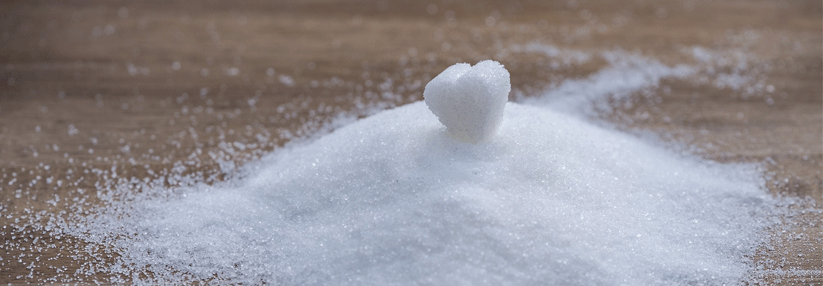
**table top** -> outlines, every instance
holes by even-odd
[[[568,79],[585,79],[614,64],[609,54],[634,54],[670,67],[687,66],[694,70],[689,76],[663,78],[649,90],[630,94],[607,112],[596,110],[590,116],[627,132],[656,136],[694,148],[690,152],[718,162],[751,162],[763,165],[771,193],[823,202],[823,60],[820,1],[619,1],[604,4],[581,1],[533,2],[498,1],[431,3],[423,1],[356,1],[337,3],[326,1],[237,1],[198,3],[159,1],[122,2],[116,1],[18,1],[6,6],[0,29],[0,188],[4,213],[17,215],[37,211],[60,212],[78,189],[93,190],[102,173],[118,161],[118,176],[144,178],[174,167],[176,162],[197,162],[189,171],[221,176],[218,161],[245,163],[288,143],[290,138],[311,135],[341,112],[363,117],[377,110],[419,101],[427,81],[453,63],[497,59],[510,71],[513,91],[509,100],[517,102],[542,94]],[[823,258],[823,215],[811,211],[798,218],[790,234],[778,235],[773,248],[763,250],[754,261],[784,261],[780,269],[808,270],[767,276],[775,284],[822,283]],[[57,268],[75,269],[81,263],[69,257],[80,247],[75,237],[50,237],[48,242],[66,247],[44,249],[40,256],[55,258],[28,270],[33,257],[21,256],[21,250],[1,250],[0,283],[20,283],[58,276]],[[251,147],[224,153],[225,143],[238,142]],[[70,173],[86,175],[76,182],[56,183]],[[2,231],[5,242],[17,239],[13,231]],[[30,249],[45,242],[23,241]],[[96,273],[97,279],[105,279],[107,273]]]

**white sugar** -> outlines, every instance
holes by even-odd
[[[563,81],[526,105],[507,102],[511,87],[508,71],[495,61],[483,61],[474,66],[456,63],[425,86],[424,101],[385,111],[351,123],[319,138],[295,130],[296,135],[315,139],[296,140],[261,159],[238,168],[229,158],[260,147],[239,142],[218,142],[219,152],[211,154],[223,174],[240,174],[210,185],[203,177],[179,175],[182,162],[152,178],[124,178],[115,171],[91,170],[115,186],[99,185],[96,197],[106,202],[105,207],[89,210],[90,204],[78,203],[67,222],[55,214],[44,229],[85,241],[88,254],[105,262],[109,252],[116,254],[113,265],[91,259],[82,264],[76,275],[104,272],[116,278],[105,283],[180,284],[201,281],[253,284],[396,285],[714,285],[747,283],[757,270],[750,260],[768,241],[770,228],[780,224],[781,200],[769,196],[759,169],[749,164],[721,164],[664,149],[659,142],[650,142],[586,121],[594,115],[610,112],[611,105],[658,85],[661,79],[690,76],[700,69],[685,66],[669,67],[657,60],[617,51],[598,54],[611,65],[584,79]],[[376,83],[384,100],[394,102],[393,81]],[[6,184],[16,190],[15,197],[29,196],[13,173]],[[290,86],[299,84],[296,79],[278,72],[280,83]],[[270,112],[297,118],[286,104]],[[562,57],[574,51],[545,50],[550,57]],[[77,198],[46,197],[52,205]],[[342,86],[342,81],[334,78],[321,85]],[[376,102],[357,106],[390,106]],[[291,131],[274,136],[293,138]],[[276,76],[273,68],[267,69],[267,76]],[[69,135],[79,132],[70,124]],[[177,102],[188,100],[185,93]],[[202,88],[201,99],[209,93]]]
[[[213,186],[197,185],[177,190],[171,199],[167,190],[143,191],[135,200],[110,207],[115,213],[91,219],[85,234],[117,249],[122,258],[115,268],[140,281],[145,270],[161,281],[220,278],[235,282],[285,284],[385,285],[390,284],[490,285],[511,284],[586,285],[609,284],[646,285],[736,284],[751,268],[746,259],[766,239],[762,229],[773,224],[774,201],[764,190],[756,169],[746,165],[722,165],[672,153],[615,131],[605,129],[547,109],[508,103],[498,135],[482,144],[466,144],[450,135],[421,101],[360,120],[306,145],[281,150],[245,168],[246,177]]]
[[[476,143],[488,140],[496,133],[503,119],[503,111],[511,89],[509,73],[502,65],[494,61],[486,60],[479,63],[473,67],[468,64],[456,64],[448,68],[429,82],[426,86],[424,92],[425,103],[452,135],[461,140]]]

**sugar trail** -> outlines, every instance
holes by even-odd
[[[668,66],[653,58],[645,57],[641,55],[622,51],[607,51],[599,53],[601,57],[607,61],[609,65],[584,79],[570,80],[564,81],[540,96],[526,99],[524,103],[547,107],[574,116],[592,116],[597,114],[613,112],[613,104],[620,104],[639,92],[658,86],[661,80],[665,78],[685,78],[693,74],[698,70],[694,67],[682,64],[674,67]]]
[[[477,144],[467,144],[450,135],[422,101],[388,110],[347,125],[314,141],[284,148],[241,168],[240,177],[210,186],[193,180],[171,190],[162,184],[137,182],[115,189],[108,206],[64,229],[68,234],[87,238],[88,242],[113,249],[121,256],[105,270],[135,282],[160,283],[215,279],[249,284],[372,285],[402,284],[469,285],[732,285],[747,279],[754,267],[748,260],[768,239],[766,229],[778,224],[779,202],[768,194],[756,165],[722,164],[672,152],[627,134],[594,125],[575,115],[589,112],[583,104],[603,94],[627,94],[680,72],[658,63],[648,62],[622,73],[607,68],[586,80],[568,81],[527,105],[507,103],[497,135]],[[571,97],[579,89],[581,99]],[[129,194],[125,200],[116,194]]]

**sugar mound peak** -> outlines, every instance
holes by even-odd
[[[446,69],[427,84],[424,91],[425,103],[442,124],[446,126],[449,133],[463,141],[474,143],[486,141],[495,135],[500,126],[503,119],[503,112],[511,88],[509,72],[498,62],[490,60],[480,62],[473,67],[466,63],[458,63]]]

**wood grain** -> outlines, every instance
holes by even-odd
[[[422,99],[422,85],[451,63],[496,58],[510,69],[515,94],[531,96],[564,79],[585,77],[607,64],[601,60],[555,68],[541,55],[509,52],[510,47],[538,41],[567,49],[593,52],[620,49],[653,57],[671,65],[692,61],[682,50],[698,46],[717,51],[737,51],[750,57],[746,71],[769,88],[751,93],[678,79],[665,79],[652,97],[641,97],[603,118],[630,132],[651,131],[663,137],[698,147],[701,155],[720,162],[763,162],[772,193],[823,202],[823,34],[821,1],[556,1],[312,1],[203,1],[10,1],[0,5],[0,131],[0,225],[0,283],[44,282],[46,278],[105,279],[115,274],[89,269],[81,275],[73,274],[90,257],[86,252],[103,253],[107,250],[89,249],[75,237],[57,236],[43,229],[17,228],[40,211],[56,214],[67,209],[79,192],[93,192],[116,165],[119,178],[145,178],[174,167],[176,162],[189,162],[186,172],[222,177],[217,162],[224,158],[239,165],[288,142],[278,134],[310,132],[341,111],[356,114],[362,105],[383,103],[392,106]],[[765,278],[771,284],[823,284],[823,214],[809,212],[797,218],[786,233],[775,233],[776,241],[754,260],[771,265]],[[220,142],[247,144],[254,148],[227,153]],[[381,84],[389,82],[398,98],[381,97]],[[779,271],[792,269],[802,270],[787,275]],[[93,195],[85,205],[95,206]]]

